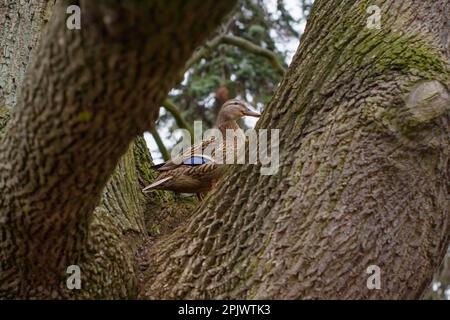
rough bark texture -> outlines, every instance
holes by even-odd
[[[22,0],[24,1],[7,0],[0,3],[0,48],[2,49],[0,53],[0,106],[6,106],[11,107],[15,104],[17,91],[23,79],[27,65],[44,27],[50,16],[51,10],[54,4],[54,0],[48,1]]]
[[[118,170],[107,185],[101,206],[97,207],[104,187],[119,160],[135,136],[147,129],[157,116],[157,112],[168,91],[179,79],[185,62],[194,49],[219,22],[223,15],[233,4],[228,1],[171,1],[126,2],[112,1],[81,1],[82,15],[82,30],[68,30],[65,25],[67,1],[62,1],[56,8],[40,48],[34,56],[0,147],[0,233],[2,241],[0,248],[0,297],[135,297],[137,292],[136,266],[131,248],[139,243],[139,239],[144,232],[142,218],[129,213],[140,210],[141,196],[138,184],[126,180],[134,174],[134,180],[149,178],[149,168],[138,165],[138,171],[125,173],[139,157],[147,157],[142,151],[142,141],[131,148],[134,157],[122,157]],[[82,272],[83,290],[70,291],[66,287],[67,267],[73,264],[80,265]],[[108,196],[118,184],[124,186],[124,198]],[[129,242],[124,242],[124,234],[132,237]]]
[[[449,300],[450,296],[449,294],[450,286],[450,248],[449,248],[445,257],[439,269],[436,273],[433,278],[433,283],[424,295],[423,299],[432,300]]]
[[[2,7],[1,16],[2,26],[4,31],[1,40],[1,60],[2,72],[0,78],[5,95],[1,95],[0,100],[5,102],[0,111],[0,138],[10,117],[10,110],[13,106],[27,66],[47,22],[55,3],[54,1],[27,1],[23,2],[9,1],[7,6]],[[151,174],[147,174],[142,170],[136,170],[136,168],[150,165],[151,161],[148,157],[142,161],[135,161],[134,155],[140,155],[148,150],[139,147],[145,144],[140,137],[119,163],[115,174],[108,183],[103,195],[104,211],[114,216],[108,220],[112,226],[102,228],[98,227],[99,222],[91,224],[91,234],[98,230],[103,233],[116,233],[118,238],[123,242],[129,243],[132,247],[127,250],[130,265],[134,265],[134,250],[130,249],[138,246],[146,234],[143,223],[147,200],[141,194],[139,186],[151,182]],[[90,247],[94,249],[96,245],[104,246],[95,237],[91,237],[87,240],[91,242]]]
[[[283,81],[260,121],[258,128],[280,128],[280,170],[276,176],[261,176],[258,166],[234,167],[188,222],[173,234],[163,238],[151,248],[145,296],[152,298],[339,298],[418,298],[429,284],[446,251],[450,229],[449,200],[449,119],[450,51],[449,26],[450,6],[448,1],[399,0],[392,1],[316,0],[299,49]],[[382,26],[380,30],[366,28],[367,7],[374,4],[381,6]],[[381,290],[367,289],[367,267],[373,263],[381,268]]]
[[[166,194],[160,193],[153,195],[152,199],[144,197],[140,191],[141,187],[151,182],[155,174],[150,170],[151,160],[148,150],[142,137],[138,137],[119,162],[114,173],[103,192],[102,201],[103,206],[97,209],[112,216],[107,218],[110,225],[104,225],[102,229],[98,227],[99,222],[91,223],[91,234],[98,230],[103,233],[116,234],[116,241],[126,246],[129,266],[136,265],[135,255],[137,248],[141,246],[147,235],[147,231],[144,225],[144,219],[148,220],[154,216],[149,210],[158,211],[157,205],[170,203],[170,197]],[[5,91],[6,95],[0,95],[0,101],[6,101],[6,106],[0,107],[0,138],[10,117],[10,110],[13,106],[27,66],[46,24],[53,8],[55,2],[42,0],[21,2],[9,1],[8,6],[2,7],[1,14],[4,30],[1,46],[1,63],[3,71],[0,76],[0,82],[9,85]],[[103,246],[94,235],[88,238],[90,248],[95,248],[96,245]],[[93,297],[90,292],[88,297]],[[135,274],[135,268],[131,269]],[[104,298],[107,295],[99,295]]]

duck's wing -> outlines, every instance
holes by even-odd
[[[215,161],[210,157],[203,154],[204,151],[207,147],[212,145],[215,141],[214,136],[209,139],[203,140],[200,143],[192,145],[190,149],[186,151],[180,156],[170,160],[166,162],[153,167],[159,171],[165,171],[172,170],[183,165],[194,166],[200,165]]]
[[[143,189],[142,188],[142,192],[148,192],[155,189],[155,188],[169,180],[173,179],[173,176],[166,176],[166,177],[159,179],[158,179],[153,183],[147,186]]]

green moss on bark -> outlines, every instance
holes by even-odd
[[[151,183],[155,179],[156,175],[154,171],[151,168],[153,161],[147,147],[144,139],[142,136],[138,136],[135,141],[133,151],[135,159],[136,165],[136,169],[138,173],[139,178],[139,182],[144,185]]]
[[[381,73],[388,71],[399,71],[403,73],[418,72],[421,77],[445,81],[450,79],[450,72],[441,54],[433,47],[424,41],[412,36],[400,35],[394,33],[387,35],[380,35],[380,43],[375,49],[378,53],[379,58],[375,62],[376,70]]]

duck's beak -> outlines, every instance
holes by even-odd
[[[247,111],[243,114],[246,116],[259,117],[262,115],[259,112],[253,111],[249,109],[247,109]]]

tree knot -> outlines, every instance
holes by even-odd
[[[408,122],[408,127],[415,127],[418,125],[428,123],[446,114],[450,109],[450,95],[448,89],[441,82],[434,80],[431,81],[421,82],[411,90],[406,99],[406,106],[411,118]]]

